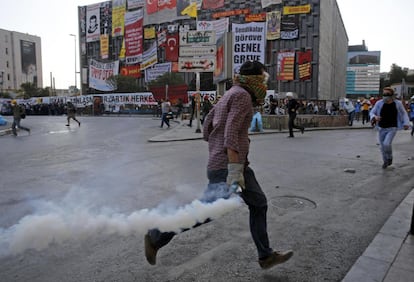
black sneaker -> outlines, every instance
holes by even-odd
[[[145,236],[145,255],[147,260],[149,264],[154,265],[156,264],[156,257],[158,249],[158,248],[155,247],[151,241],[151,238],[148,233]]]
[[[392,166],[392,159],[388,159],[387,163],[389,167],[391,164]]]
[[[66,124],[66,126],[71,126],[68,124]]]
[[[278,264],[284,263],[285,262],[290,259],[293,255],[293,251],[291,250],[287,250],[289,251],[282,252],[278,252],[276,251],[266,258],[262,259],[259,259],[259,264],[262,269],[268,269]]]
[[[382,169],[386,169],[388,165],[388,162],[384,162],[382,166]]]

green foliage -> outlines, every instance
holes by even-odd
[[[404,70],[399,66],[395,64],[394,63],[391,67],[389,83],[390,85],[394,83],[400,83],[404,77],[404,80],[407,76],[407,74],[405,70]]]
[[[182,74],[178,73],[168,72],[170,73],[166,73],[160,76],[155,80],[152,81],[147,84],[150,86],[163,86],[168,84],[169,85],[181,85],[185,84],[184,78],[183,78]]]
[[[23,83],[22,85],[21,83],[21,88],[23,91],[23,95],[24,99],[27,99],[31,97],[37,97],[39,92],[39,89],[32,83]]]
[[[117,76],[112,76],[107,79],[107,82],[111,85],[117,90],[113,91],[116,93],[133,93],[145,91],[145,89],[144,88],[139,86],[138,84],[138,80],[135,78],[129,76],[119,75],[115,75]]]

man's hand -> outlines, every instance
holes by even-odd
[[[243,177],[244,168],[244,164],[238,163],[229,163],[228,165],[228,169],[227,184],[230,186],[235,183],[237,184],[243,189],[245,188],[244,175]]]

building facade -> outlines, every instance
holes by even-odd
[[[145,85],[154,69],[173,72],[180,71],[187,82],[194,80],[195,74],[188,69],[202,67],[194,65],[201,61],[215,66],[211,78],[217,84],[230,80],[238,66],[246,59],[257,59],[265,64],[270,75],[269,88],[278,93],[295,92],[300,99],[317,100],[336,100],[345,95],[348,43],[348,39],[336,0],[233,0],[199,1],[201,5],[196,7],[184,0],[162,2],[134,1],[108,1],[86,6],[78,7],[79,23],[79,35],[82,93],[109,92],[113,91],[110,85],[105,84],[105,76],[121,74],[136,77],[140,85]],[[208,57],[196,57],[197,61],[186,58],[179,52],[186,49],[181,46],[183,35],[190,37],[190,32],[196,30],[205,35],[207,31],[215,31],[215,47],[214,62],[207,61]],[[203,46],[195,46],[202,53]]]
[[[0,29],[0,90],[5,91],[15,91],[20,89],[23,83],[32,83],[39,88],[43,88],[42,66],[41,47],[41,37],[8,30]]]
[[[378,96],[380,88],[380,81],[381,77],[380,70],[380,63],[381,51],[370,51],[369,52],[364,40],[362,45],[357,45],[349,46],[348,51],[348,60],[346,84],[346,97],[355,99],[358,98],[368,98],[372,96]]]

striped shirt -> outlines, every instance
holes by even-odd
[[[215,106],[211,110],[203,124],[203,137],[205,141],[208,141],[209,153],[208,165],[207,166],[208,170],[212,170],[227,169],[228,160],[227,153],[227,147],[237,152],[241,163],[247,163],[247,158],[249,147],[248,129],[249,129],[253,114],[253,107],[250,94],[243,88],[237,85],[233,85],[225,94]]]

